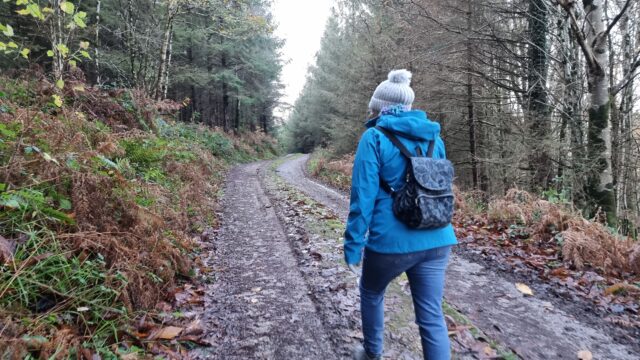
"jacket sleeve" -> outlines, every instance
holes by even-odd
[[[353,166],[350,207],[344,238],[344,248],[345,260],[347,264],[356,264],[361,261],[362,251],[366,243],[365,236],[368,230],[379,189],[379,170],[380,166],[379,157],[379,145],[376,134],[374,129],[370,129],[363,134],[359,144],[356,153]]]

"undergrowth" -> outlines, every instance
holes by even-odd
[[[307,164],[307,170],[311,175],[328,184],[345,192],[349,191],[351,184],[351,175],[353,160],[353,155],[347,155],[338,159],[331,158],[331,153],[327,150],[322,149],[315,152],[311,155]]]
[[[278,150],[273,139],[261,134],[230,135],[207,127],[175,123],[172,116],[181,106],[169,102],[157,103],[134,91],[114,90],[109,92],[88,88],[83,91],[69,90],[64,94],[66,106],[60,109],[49,102],[53,85],[43,80],[16,80],[0,77],[0,357],[4,359],[41,358],[73,358],[99,356],[103,359],[116,358],[146,347],[129,325],[139,319],[154,320],[155,305],[162,301],[171,302],[172,290],[180,283],[191,280],[197,243],[191,239],[207,227],[215,226],[216,199],[228,164],[275,156]]]

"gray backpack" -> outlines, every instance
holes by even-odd
[[[433,159],[433,155],[435,140],[430,142],[426,156],[422,156],[422,151],[417,147],[417,156],[412,155],[396,136],[384,128],[375,127],[381,132],[399,149],[402,155],[408,159],[407,173],[405,177],[406,181],[403,187],[398,190],[393,189],[389,184],[380,177],[381,187],[393,197],[393,212],[397,218],[411,228],[420,229],[436,229],[444,227],[451,223],[454,211],[454,195],[452,190],[454,173],[453,164],[447,159]]]

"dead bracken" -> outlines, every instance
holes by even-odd
[[[158,355],[181,350],[180,341],[167,347],[161,344],[143,345],[150,337],[138,331],[139,311],[147,311],[144,322],[152,333],[160,323],[175,322],[176,326],[187,326],[176,319],[159,316],[158,303],[170,304],[169,313],[177,302],[173,294],[194,280],[194,253],[200,245],[199,234],[216,223],[217,196],[228,162],[274,155],[274,141],[264,135],[234,136],[201,127],[175,124],[171,120],[181,105],[167,100],[156,102],[135,91],[115,90],[108,92],[85,86],[83,91],[65,90],[65,96],[72,106],[61,109],[49,106],[50,83],[45,80],[1,78],[0,83],[0,106],[9,111],[0,112],[0,129],[3,135],[0,144],[0,292],[0,354],[14,358],[37,354],[42,358],[64,358],[82,353],[89,358],[98,351],[125,355],[134,344]],[[154,341],[167,340],[163,334],[153,337]],[[25,92],[31,94],[28,100],[17,95]],[[198,340],[193,333],[189,341]]]

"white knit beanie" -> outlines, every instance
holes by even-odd
[[[402,68],[402,70],[393,70],[388,75],[388,79],[379,84],[374,93],[369,104],[369,109],[375,112],[379,112],[386,107],[400,104],[410,108],[415,98],[414,92],[410,86],[412,73]]]

